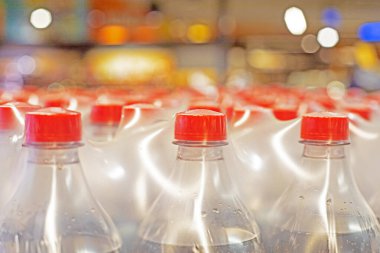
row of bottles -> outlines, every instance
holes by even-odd
[[[151,103],[124,105],[119,102],[99,101],[87,109],[81,108],[81,113],[57,107],[44,108],[18,103],[11,103],[0,106],[0,139],[4,164],[1,169],[4,176],[0,202],[0,252],[214,252],[380,252],[380,239],[377,207],[380,200],[374,196],[380,192],[377,186],[372,185],[371,202],[360,182],[370,182],[377,172],[370,172],[359,165],[375,150],[367,150],[366,143],[370,140],[374,146],[377,138],[376,109],[372,107],[373,121],[365,119],[357,113],[323,112],[320,102],[304,111],[300,103],[294,109],[292,100],[270,108],[263,105],[265,94],[253,104],[244,104],[237,94],[226,92],[219,101],[193,95],[180,102],[171,100],[182,100],[181,95],[165,94],[174,106]],[[367,160],[364,165],[372,168],[377,166]],[[347,155],[352,140],[352,156]],[[248,94],[240,92],[239,96],[244,98]],[[312,105],[316,100],[307,100]]]

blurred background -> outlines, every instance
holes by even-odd
[[[153,86],[175,87],[182,86],[222,85],[238,88],[257,85],[278,84],[301,87],[325,87],[332,84],[348,87],[360,87],[368,91],[380,89],[379,43],[380,37],[380,1],[366,0],[321,0],[315,1],[259,0],[32,0],[0,0],[0,84],[2,89],[11,90],[30,85],[37,86],[55,85],[92,87],[107,86],[124,86],[128,87]]]

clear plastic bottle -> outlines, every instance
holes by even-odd
[[[8,201],[16,189],[22,170],[15,164],[23,158],[21,150],[23,138],[24,124],[24,118],[26,112],[35,110],[41,107],[18,102],[13,103],[9,103],[0,106],[0,159],[1,163],[0,170],[1,175],[0,180],[1,189],[0,194],[0,209]]]
[[[222,252],[262,252],[260,236],[257,226],[252,216],[234,192],[223,160],[223,148],[226,144],[226,119],[224,114],[207,110],[194,110],[176,114],[175,126],[175,143],[178,147],[177,160],[171,179],[172,185],[164,189],[156,200],[140,227],[139,234],[141,240],[135,252],[170,252],[174,253],[197,252],[207,252],[211,253]]]
[[[137,231],[141,221],[162,188],[170,185],[168,166],[170,159],[168,152],[173,152],[168,148],[172,148],[170,137],[173,131],[169,132],[169,125],[166,113],[163,109],[148,104],[137,104],[123,107],[122,119],[118,130],[113,140],[108,142],[89,142],[80,152],[85,168],[86,177],[95,196],[102,204],[113,220],[121,235],[123,241],[122,252],[130,252],[138,240]]]
[[[309,252],[316,253],[323,252],[336,253],[340,252],[349,253],[371,253],[380,251],[379,238],[379,226],[373,213],[359,191],[346,160],[346,149],[349,143],[349,136],[348,117],[343,114],[325,112],[307,114],[303,116],[301,127],[301,141],[304,145],[302,161],[302,168],[304,172],[303,178],[298,177],[295,181],[279,199],[270,214],[273,229],[266,231],[265,242],[268,252],[304,253]]]
[[[27,158],[24,165],[24,172],[21,177],[19,186],[14,195],[1,212],[0,221],[0,252],[13,253],[19,252],[28,253],[36,252],[47,253],[54,253],[92,252],[101,253],[118,252],[121,243],[117,232],[111,220],[90,192],[78,158],[78,149],[81,145],[81,117],[79,113],[58,108],[48,108],[31,112],[26,114],[25,130],[26,134],[24,148],[27,152]]]
[[[122,111],[123,105],[119,104],[96,104],[92,106],[92,107],[89,119],[89,124],[87,124],[87,131],[88,131],[87,135],[87,139],[95,141],[109,141],[113,139],[117,130],[118,126],[119,126],[122,115]]]
[[[274,117],[271,110],[259,107],[243,107],[245,108],[235,109],[230,128],[230,144],[227,148],[225,158],[229,171],[238,190],[241,198],[250,210],[255,213],[256,218],[262,229],[265,229],[267,215],[278,198],[286,189],[296,176],[302,175],[298,161],[299,153],[302,152],[302,145],[294,145],[294,139],[299,135],[300,119],[288,120],[279,120]]]

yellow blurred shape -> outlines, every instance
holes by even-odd
[[[248,56],[248,61],[251,66],[258,69],[267,70],[280,70],[285,68],[286,66],[286,60],[284,55],[278,52],[271,51],[269,50],[255,49],[250,52]]]
[[[190,41],[194,43],[206,43],[210,41],[212,36],[211,34],[211,30],[209,26],[204,24],[193,24],[188,27],[187,33],[187,37],[189,40]]]
[[[107,84],[131,84],[135,85],[150,82],[159,78],[168,78],[174,68],[174,60],[169,51],[157,49],[111,49],[93,49],[88,52],[85,58],[86,64],[89,71],[92,75],[96,83]]]
[[[378,65],[378,59],[375,47],[371,44],[362,42],[358,42],[355,46],[355,59],[357,63],[361,68],[366,69],[372,69]]]
[[[96,38],[97,42],[102,44],[109,45],[117,45],[122,44],[128,41],[130,36],[128,29],[126,27],[119,25],[108,25],[103,27],[98,30]]]

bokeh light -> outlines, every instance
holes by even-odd
[[[288,29],[291,34],[295,35],[301,35],[306,31],[307,27],[306,19],[302,10],[296,7],[291,7],[286,10],[284,17],[285,22]]]
[[[318,42],[319,42],[322,47],[330,48],[335,46],[339,41],[339,36],[338,32],[334,29],[330,27],[326,27],[319,30],[317,37]]]
[[[44,29],[48,27],[52,22],[52,15],[50,11],[46,9],[42,8],[40,8],[33,11],[30,16],[30,22],[32,25],[34,27],[38,29]]]
[[[312,34],[308,34],[303,37],[301,42],[301,46],[304,51],[304,52],[309,53],[314,53],[318,51],[320,47],[320,46],[318,43],[317,38],[316,36]]]

